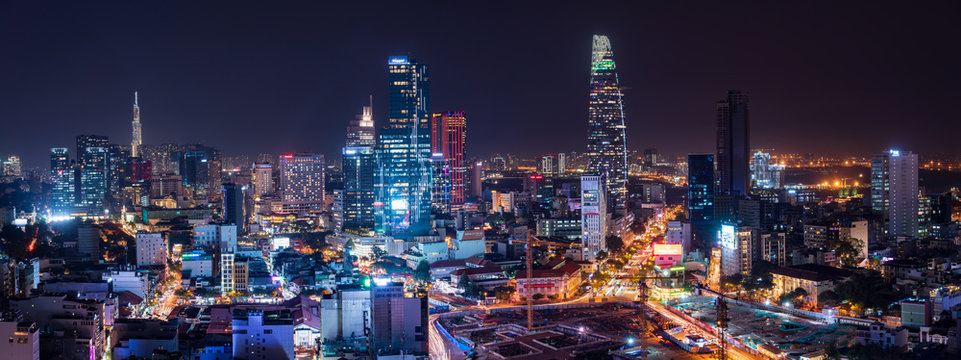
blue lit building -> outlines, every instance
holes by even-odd
[[[80,191],[80,205],[86,210],[88,214],[95,215],[103,214],[105,208],[104,204],[107,191],[107,178],[109,166],[108,165],[109,157],[108,150],[102,147],[86,147],[82,159],[80,182],[81,186]]]
[[[429,97],[429,67],[405,56],[395,56],[388,59],[389,83],[389,115],[387,123],[380,130],[376,154],[380,171],[377,175],[375,211],[377,211],[375,230],[379,233],[402,237],[425,235],[431,233],[430,218],[430,206],[432,184]]]
[[[714,154],[688,154],[688,215],[692,225],[692,247],[707,250],[711,244],[711,239],[716,233],[714,226],[715,187],[714,164]]]
[[[51,178],[52,186],[51,193],[50,210],[53,215],[68,215],[72,210],[76,200],[75,177],[74,169],[69,162],[68,148],[51,148]]]

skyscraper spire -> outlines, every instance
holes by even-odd
[[[624,208],[626,197],[627,169],[626,165],[627,161],[625,125],[622,100],[610,42],[606,35],[593,35],[591,78],[589,100],[589,129],[587,156],[589,172],[597,175],[606,174],[606,184],[608,195],[608,207]]]
[[[135,91],[135,100],[133,106],[132,134],[131,151],[131,157],[139,157],[139,149],[142,144],[141,126],[140,117],[139,99],[138,92]]]

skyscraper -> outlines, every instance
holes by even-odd
[[[745,196],[749,195],[750,183],[749,165],[751,161],[750,142],[748,96],[737,90],[732,90],[727,92],[727,97],[719,102],[716,106],[717,126],[716,173],[717,193],[734,197]]]
[[[67,148],[51,148],[51,181],[52,185],[51,194],[51,213],[55,215],[65,215],[69,214],[75,203],[75,196],[76,192],[74,180],[74,170],[70,163]]]
[[[608,217],[607,210],[607,203],[606,198],[609,192],[606,189],[606,182],[603,174],[599,175],[587,174],[581,176],[581,211],[582,241],[584,260],[594,260],[600,251],[606,251],[607,221]]]
[[[346,147],[356,147],[360,146],[373,147],[376,142],[373,116],[372,109],[372,97],[369,105],[363,107],[362,114],[358,115],[355,120],[351,121],[348,127],[346,142]]]
[[[456,112],[436,113],[432,115],[432,128],[431,141],[433,154],[440,154],[447,161],[450,168],[450,203],[455,204],[464,204],[467,164],[465,159],[466,141],[466,119],[464,111],[454,111]]]
[[[713,246],[713,239],[716,234],[714,223],[715,179],[714,174],[714,154],[688,154],[688,212],[692,225],[692,247],[701,249],[705,251]]]
[[[885,153],[872,156],[871,164],[871,199],[872,209],[882,215],[886,222],[887,236],[903,236],[911,238],[918,237],[919,221],[918,155],[907,151],[892,149]]]
[[[324,194],[325,190],[324,175],[325,160],[323,154],[303,153],[301,154],[287,154],[280,157],[280,176],[282,191],[282,204],[285,212],[294,213],[304,212],[309,213],[318,213],[324,211]]]
[[[405,56],[393,56],[388,59],[389,85],[389,120],[380,130],[377,151],[380,172],[377,176],[377,201],[375,205],[378,213],[376,230],[380,233],[402,236],[426,235],[430,232],[431,152],[429,114],[429,67]]]
[[[93,147],[108,148],[109,140],[107,136],[97,135],[79,135],[76,139],[76,158],[81,165],[85,163],[85,156],[87,148]]]
[[[138,94],[135,90],[135,100],[133,106],[132,132],[131,153],[131,157],[140,157],[140,147],[142,144],[141,123],[140,120],[140,110],[138,98]]]
[[[374,224],[374,214],[373,210],[374,200],[375,165],[374,146],[374,124],[372,112],[372,106],[365,106],[361,115],[348,126],[346,144],[342,152],[343,157],[342,168],[344,180],[344,188],[341,201],[342,219],[342,228],[350,230],[356,230],[362,233],[373,230]]]
[[[606,187],[608,194],[608,207],[622,208],[626,200],[627,170],[627,159],[625,125],[622,98],[609,38],[603,35],[593,35],[593,43],[589,111],[589,130],[587,156],[589,173],[604,174],[607,182]]]
[[[103,214],[105,208],[104,204],[107,191],[107,182],[108,162],[109,158],[107,149],[100,147],[85,147],[82,159],[80,182],[80,202],[88,214],[95,215]]]

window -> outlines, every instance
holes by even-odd
[[[264,329],[263,332],[265,334],[272,334],[272,329]]]

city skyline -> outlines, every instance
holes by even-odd
[[[619,9],[631,22],[584,15],[583,7],[559,7],[551,11],[555,18],[581,24],[563,27],[545,20],[538,29],[526,26],[522,16],[540,9],[533,5],[505,15],[486,8],[463,18],[466,24],[484,25],[484,14],[510,25],[496,31],[478,32],[457,28],[443,35],[417,26],[411,37],[377,31],[398,23],[388,15],[373,12],[369,28],[342,39],[307,37],[325,33],[326,26],[291,13],[318,11],[310,7],[255,9],[236,6],[219,15],[223,28],[212,28],[203,21],[216,10],[198,5],[171,26],[164,21],[174,15],[167,9],[141,9],[131,18],[132,8],[76,5],[47,9],[23,4],[6,14],[45,12],[45,19],[30,23],[11,15],[0,15],[19,36],[2,36],[0,42],[13,51],[0,55],[0,62],[19,71],[0,75],[0,118],[10,119],[11,130],[2,135],[0,154],[21,154],[26,168],[42,165],[48,148],[69,146],[74,134],[105,134],[118,143],[129,143],[129,92],[143,92],[143,144],[203,142],[229,153],[277,153],[306,151],[337,155],[343,134],[340,129],[373,94],[375,123],[386,122],[387,99],[381,63],[387,55],[409,53],[434,66],[435,108],[461,108],[475,119],[468,153],[481,158],[495,152],[511,152],[527,156],[585,150],[587,112],[583,105],[589,78],[586,40],[594,33],[607,34],[617,44],[626,113],[628,148],[632,150],[654,147],[665,153],[680,154],[712,150],[714,129],[712,104],[729,89],[743,89],[752,99],[752,144],[792,152],[822,151],[833,153],[852,151],[868,154],[887,147],[910,148],[921,154],[954,150],[947,140],[960,110],[951,100],[959,93],[958,52],[938,45],[958,32],[958,26],[941,17],[952,9],[923,9],[882,5],[872,9],[870,16],[848,17],[861,8],[832,8],[833,12],[817,15],[818,5],[779,5],[767,7],[678,9],[668,5],[636,5]],[[728,46],[718,46],[716,39],[691,38],[701,31],[688,31],[715,27],[718,38],[742,35]],[[947,128],[938,132],[898,132],[899,120]],[[524,136],[556,121],[568,131],[530,139]],[[21,40],[54,45],[75,56],[56,56]],[[121,42],[126,50],[92,63],[90,53],[117,47]],[[515,85],[502,92],[497,89],[522,74],[540,89]],[[814,16],[821,27],[813,27],[788,15],[790,10]],[[466,70],[482,63],[499,76],[481,76]],[[714,13],[739,19],[744,23],[726,28]],[[528,59],[520,70],[503,56],[508,53]],[[282,42],[274,41],[294,28],[306,30]],[[442,6],[431,11],[444,16],[460,12]],[[268,24],[285,23],[275,29],[252,23],[254,16]],[[666,22],[656,19],[666,14],[690,21]],[[659,140],[682,131],[688,136],[670,142]],[[243,34],[259,30],[260,38],[231,35],[230,29]],[[224,46],[196,47],[223,38]],[[857,131],[870,135],[854,139],[843,135]],[[892,18],[916,26],[896,27]],[[58,106],[40,105],[52,98],[58,99]],[[266,42],[268,53],[252,51]],[[61,28],[74,28],[76,33],[63,35]],[[43,29],[46,20],[58,25]],[[820,49],[833,49],[828,57]],[[818,127],[831,124],[830,132]]]

